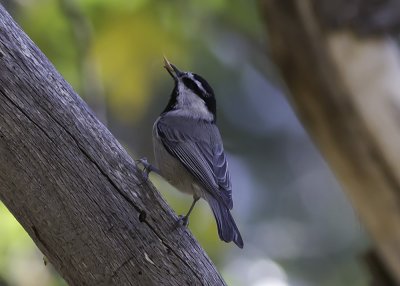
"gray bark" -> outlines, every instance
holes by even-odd
[[[183,228],[176,228],[176,217],[152,185],[146,182],[130,157],[108,130],[100,123],[86,105],[34,44],[23,32],[0,4],[0,198],[25,229],[42,252],[70,285],[225,285],[209,258],[188,231]]]

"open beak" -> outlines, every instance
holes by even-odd
[[[164,67],[172,77],[176,80],[182,75],[183,75],[183,72],[182,72],[167,60],[165,56],[164,57]]]

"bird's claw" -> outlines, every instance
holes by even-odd
[[[189,223],[189,220],[187,216],[179,215],[178,218],[178,223],[180,226],[184,226],[187,227]]]
[[[160,175],[162,175],[161,174],[160,170],[149,163],[146,157],[143,157],[143,158],[136,160],[135,159],[136,164],[141,164],[143,167],[143,175],[147,181],[149,174],[150,172],[154,172]]]
[[[146,157],[145,157],[135,160],[135,163],[139,165],[140,163],[143,167],[143,170],[142,170],[145,180],[148,180],[149,174],[151,170],[151,165],[148,161]]]

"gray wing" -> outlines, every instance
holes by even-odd
[[[204,121],[193,120],[174,116],[161,116],[156,125],[157,134],[166,149],[171,155],[180,160],[186,168],[202,185],[204,189],[217,199],[222,202],[231,210],[233,206],[230,176],[221,138],[218,129],[215,124]]]

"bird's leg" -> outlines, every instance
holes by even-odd
[[[179,224],[182,225],[187,226],[189,222],[189,217],[196,203],[200,198],[200,197],[194,195],[193,197],[193,201],[190,208],[188,212],[185,216],[179,216]]]
[[[142,164],[143,168],[144,168],[143,171],[144,174],[143,174],[146,180],[148,179],[148,176],[150,172],[154,172],[161,176],[160,170],[149,163],[146,157],[144,157],[135,161],[138,164]]]

